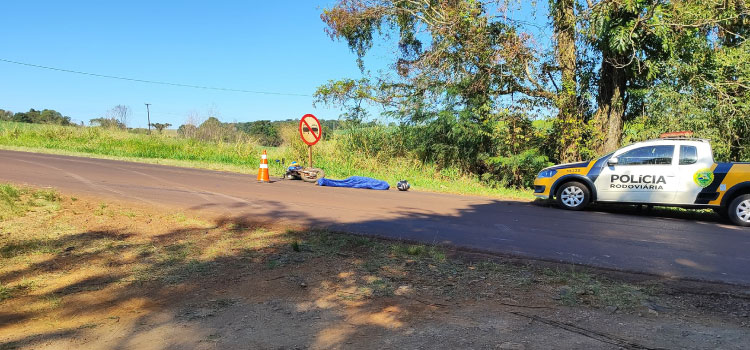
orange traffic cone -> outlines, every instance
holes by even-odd
[[[267,153],[265,149],[262,154],[257,179],[258,182],[270,182],[268,166],[267,155]]]

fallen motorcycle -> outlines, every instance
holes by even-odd
[[[325,177],[325,172],[319,168],[305,167],[299,166],[296,162],[292,162],[289,167],[288,167],[284,178],[287,179],[302,180],[308,182],[317,182],[318,179]]]

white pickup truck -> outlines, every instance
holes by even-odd
[[[541,198],[554,198],[562,209],[579,210],[592,202],[612,202],[682,207],[687,208],[712,208],[718,213],[740,226],[750,226],[750,163],[715,163],[709,140],[689,138],[661,138],[630,145],[595,160],[554,166],[541,170],[534,183],[535,195]]]

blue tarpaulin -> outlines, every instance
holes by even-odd
[[[343,180],[333,180],[325,178],[322,178],[317,181],[318,186],[344,187],[357,188],[367,189],[384,190],[388,190],[390,186],[387,182],[380,180],[372,178],[357,176],[353,176]]]

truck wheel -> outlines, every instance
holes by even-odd
[[[567,182],[559,187],[556,193],[556,200],[559,207],[569,210],[582,210],[590,201],[590,192],[586,186],[578,182]]]
[[[734,224],[747,227],[750,226],[750,194],[746,194],[737,197],[732,201],[728,207],[728,214],[729,218]]]

